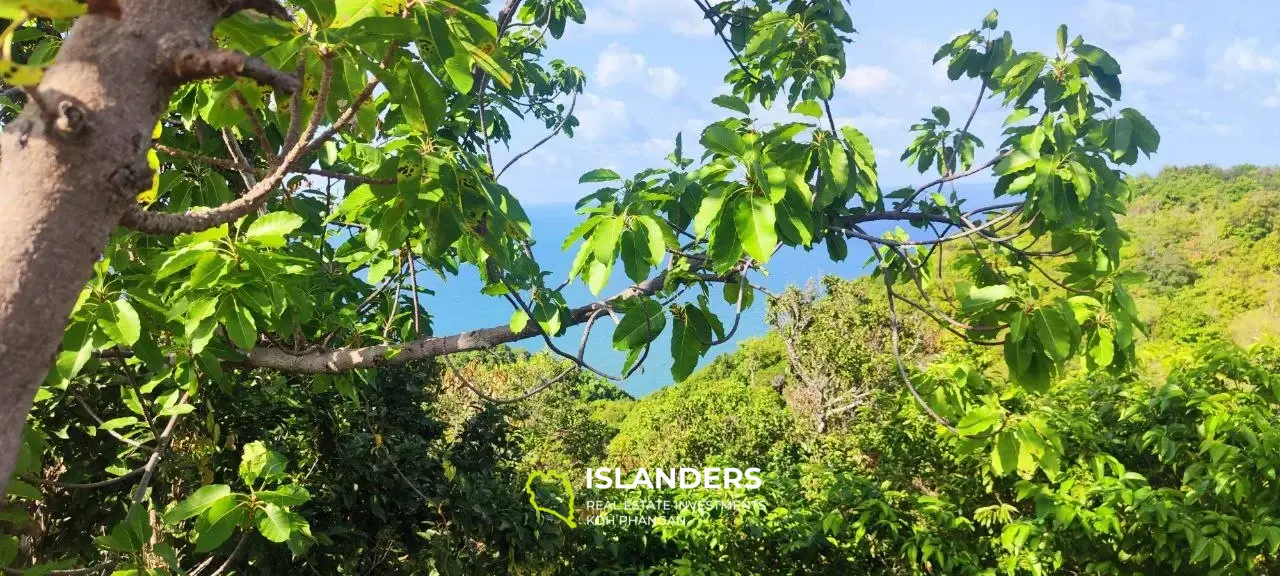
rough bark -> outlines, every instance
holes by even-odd
[[[21,442],[21,432],[37,388],[54,362],[69,313],[115,227],[137,193],[149,186],[151,174],[144,158],[151,132],[178,82],[172,73],[172,56],[186,49],[207,47],[215,23],[238,3],[221,0],[123,0],[120,20],[94,15],[79,18],[52,66],[21,115],[6,127],[0,139],[0,358],[4,359],[0,377],[0,494],[6,489]]]

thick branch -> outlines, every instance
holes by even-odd
[[[488,349],[499,345],[536,337],[540,334],[537,324],[531,321],[522,331],[512,332],[506,324],[447,336],[424,338],[401,344],[387,344],[358,348],[322,351],[301,355],[294,355],[285,350],[276,348],[256,348],[249,353],[247,363],[252,366],[302,374],[341,373],[354,369],[396,364],[470,351]],[[635,285],[607,300],[592,303],[572,310],[566,328],[586,323],[595,311],[608,308],[610,303],[630,297],[652,295],[663,289],[666,278],[666,272]],[[393,349],[397,351],[391,358],[386,357]]]
[[[227,76],[236,76],[248,78],[273,88],[277,91],[286,94],[293,94],[300,88],[300,79],[275,69],[262,60],[234,50],[189,48],[182,51],[173,59],[172,72],[175,78],[184,81],[188,81]]]

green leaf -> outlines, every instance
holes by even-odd
[[[132,346],[139,340],[141,333],[140,319],[136,311],[127,300],[116,300],[109,305],[98,307],[106,314],[100,315],[96,322],[112,340],[126,346]]]
[[[649,248],[643,227],[635,229],[627,229],[622,232],[619,252],[623,262],[626,275],[633,281],[637,283],[642,282],[647,279],[652,266],[650,259]]]
[[[349,26],[365,18],[381,16],[380,8],[386,0],[334,0],[335,14],[331,24],[331,28],[341,28]]]
[[[721,107],[748,115],[750,114],[750,109],[747,103],[741,98],[729,95],[721,95],[713,98],[711,102]]]
[[[615,330],[613,336],[613,347],[618,350],[629,350],[641,347],[650,342],[666,328],[666,311],[659,302],[653,299],[646,298],[637,305],[627,310]]]
[[[512,314],[509,325],[509,329],[514,333],[519,333],[524,330],[527,325],[530,318],[527,313],[520,309],[516,309]]]
[[[227,335],[236,346],[244,350],[251,350],[256,344],[258,335],[255,320],[247,307],[238,305],[234,298],[228,296],[223,299],[219,314],[219,318],[226,330]]]
[[[1036,311],[1033,318],[1033,327],[1044,350],[1055,360],[1059,362],[1065,361],[1070,355],[1072,347],[1070,325],[1059,309],[1052,307],[1043,307]]]
[[[245,445],[242,454],[242,459],[239,469],[239,475],[246,484],[252,485],[258,480],[270,481],[284,476],[287,461],[282,455],[268,449],[262,441],[256,441]]]
[[[956,425],[957,429],[962,436],[979,436],[995,428],[1000,424],[1001,412],[994,408],[984,405],[980,405],[969,410]]]
[[[806,100],[795,105],[791,111],[795,113],[816,118],[821,118],[823,111],[821,106],[818,102],[811,100]]]
[[[254,520],[259,532],[270,541],[278,543],[287,541],[296,524],[301,520],[296,514],[275,504],[268,503],[255,512]]]
[[[671,344],[673,363],[671,370],[673,378],[678,382],[687,378],[696,367],[699,359],[706,352],[710,339],[711,330],[701,310],[688,303],[673,314],[674,323]]]
[[[303,504],[309,501],[311,497],[310,493],[303,487],[294,485],[287,485],[274,490],[261,490],[254,493],[255,498],[261,501],[273,503],[282,506],[295,506]]]
[[[591,239],[592,250],[595,260],[601,263],[611,264],[615,261],[621,234],[624,228],[624,220],[620,217],[604,217],[592,232]]]
[[[493,79],[504,87],[510,89],[513,79],[511,73],[504,68],[489,54],[479,47],[466,42],[462,43],[477,65],[479,67]]]
[[[1093,345],[1090,349],[1089,354],[1097,366],[1105,368],[1111,365],[1114,360],[1114,336],[1112,331],[1107,328],[1098,328],[1095,336]]]
[[[674,234],[669,229],[665,228],[653,217],[645,215],[636,218],[645,229],[649,255],[649,262],[655,266],[660,265],[666,256],[666,248],[669,242],[674,243]]]
[[[969,285],[967,291],[961,294],[962,304],[966,312],[977,312],[987,310],[999,304],[1018,299],[1017,292],[1010,286],[1001,284],[977,288]]]
[[[998,25],[998,10],[993,9],[984,17],[983,24],[983,28],[990,30],[995,30]]]
[[[599,168],[589,171],[580,177],[579,183],[589,183],[615,181],[621,181],[621,176],[614,171],[606,168]]]
[[[707,150],[727,156],[740,157],[746,152],[746,144],[742,137],[735,132],[719,124],[712,124],[704,131],[700,142]]]
[[[1109,53],[1102,49],[1092,45],[1087,44],[1083,44],[1074,48],[1074,52],[1079,56],[1109,75],[1117,75],[1121,73],[1121,69],[1120,65]]]
[[[1005,431],[999,434],[997,441],[991,453],[991,461],[992,471],[999,477],[1016,470],[1018,462],[1019,442],[1012,431]]]
[[[212,551],[224,543],[232,534],[235,530],[247,520],[248,512],[241,504],[235,494],[228,494],[211,504],[198,518],[194,529],[195,541],[195,551],[201,553]]]
[[[949,113],[945,108],[938,106],[934,106],[932,109],[932,113],[939,123],[946,127],[950,122],[950,117]]]
[[[1057,45],[1059,53],[1065,55],[1067,47],[1067,43],[1068,29],[1066,24],[1061,24],[1057,30],[1056,37]]]
[[[172,525],[202,513],[223,498],[231,495],[231,488],[227,485],[218,484],[204,486],[198,489],[188,497],[178,504],[164,515],[165,522]]]
[[[428,132],[440,126],[444,122],[445,96],[443,90],[425,70],[407,60],[403,60],[394,68],[395,90],[391,91],[393,98],[400,106],[406,120],[413,129],[422,132]]]
[[[1158,132],[1148,119],[1138,111],[1131,108],[1121,110],[1121,116],[1131,123],[1133,130],[1133,137],[1141,151],[1149,156],[1157,151],[1160,143],[1160,136]]]
[[[736,228],[744,250],[758,262],[766,264],[777,246],[776,212],[768,197],[760,194],[753,194],[745,201],[741,201],[736,204],[734,218]]]
[[[1118,158],[1124,155],[1130,149],[1133,130],[1132,124],[1127,118],[1119,117],[1112,120],[1110,136],[1110,147],[1113,152],[1113,157]]]
[[[301,216],[288,212],[273,212],[261,216],[250,225],[244,236],[245,240],[267,247],[280,247],[285,245],[285,236],[296,230],[304,224],[304,220]]]

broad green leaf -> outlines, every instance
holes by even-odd
[[[796,104],[791,111],[794,113],[812,117],[819,118],[824,114],[821,106],[818,102],[811,100],[807,100]]]
[[[273,212],[264,215],[255,220],[244,234],[245,240],[267,247],[282,247],[285,243],[285,236],[293,232],[303,225],[304,219],[299,215],[288,212]]]
[[[647,230],[645,234],[648,245],[649,261],[654,267],[660,265],[665,258],[668,241],[674,243],[674,234],[657,221],[654,217],[645,215],[637,217],[637,221]]]
[[[512,315],[509,324],[509,329],[514,333],[519,333],[525,329],[530,319],[527,313],[520,309],[516,309]]]
[[[482,69],[487,75],[505,88],[510,88],[513,81],[512,75],[484,49],[464,41],[462,44],[466,49],[478,67]]]
[[[258,333],[254,318],[247,307],[239,305],[234,298],[228,296],[223,299],[220,309],[219,319],[225,328],[228,336],[235,345],[244,350],[251,350],[256,345]]]
[[[647,279],[652,268],[650,261],[649,248],[643,226],[635,229],[627,229],[622,232],[619,250],[624,266],[625,274],[634,282],[639,283]]]
[[[611,264],[615,261],[621,234],[624,228],[624,221],[620,216],[602,218],[591,233],[591,244],[594,257],[598,262]]]
[[[1114,360],[1114,336],[1112,331],[1107,328],[1098,328],[1095,336],[1093,345],[1090,349],[1089,354],[1097,366],[1105,368],[1111,365]]]
[[[1000,424],[1001,414],[999,410],[985,405],[978,405],[966,412],[956,426],[960,434],[966,436],[979,436],[995,429]]]
[[[167,524],[175,524],[182,521],[200,514],[225,497],[231,495],[231,488],[227,485],[218,484],[204,486],[200,488],[163,515]]]
[[[243,449],[241,463],[239,469],[239,475],[246,484],[252,485],[258,480],[271,481],[283,477],[287,463],[286,459],[282,455],[266,448],[265,444],[259,440],[245,445]]]
[[[631,350],[642,346],[651,341],[666,328],[666,311],[659,302],[653,299],[644,299],[637,305],[628,310],[623,316],[613,334],[613,345],[616,350]]]
[[[736,157],[742,156],[746,150],[746,143],[739,134],[719,124],[713,124],[704,131],[700,141],[707,150],[727,156]]]
[[[98,307],[101,313],[96,322],[112,340],[126,346],[132,346],[140,339],[141,329],[139,316],[131,304],[125,300],[117,300],[107,305]]]
[[[745,115],[750,115],[750,109],[747,103],[742,99],[736,96],[724,95],[720,95],[712,99],[712,103],[724,108],[738,112]]]
[[[1092,45],[1087,44],[1083,44],[1074,48],[1074,52],[1079,56],[1109,75],[1117,75],[1121,73],[1120,65],[1109,53],[1102,49]]]
[[[1012,431],[1005,431],[1000,433],[991,453],[991,464],[993,473],[997,476],[1002,476],[1017,469],[1019,448],[1019,442],[1015,435]]]
[[[341,28],[349,26],[365,18],[380,16],[391,11],[398,13],[398,7],[404,6],[404,0],[334,0],[335,14],[331,24],[331,28]]]
[[[290,535],[301,519],[296,514],[273,503],[268,503],[256,511],[254,517],[255,524],[261,534],[270,541],[278,543],[287,541]]]
[[[403,60],[396,67],[394,71],[396,85],[392,95],[401,108],[405,118],[413,129],[422,132],[428,132],[440,126],[444,119],[445,97],[443,90],[432,77],[417,65],[407,60]]]
[[[606,168],[599,168],[590,171],[582,175],[579,180],[579,183],[593,183],[598,182],[621,181],[621,176],[614,171]]]
[[[678,382],[687,378],[695,369],[700,357],[706,352],[711,334],[710,326],[699,309],[692,305],[685,305],[673,315],[673,330],[671,342],[673,361],[671,372],[674,379]]]
[[[968,312],[977,312],[987,310],[999,304],[1017,299],[1017,292],[1008,285],[1000,284],[977,288],[969,285],[966,290],[961,296],[963,308]]]
[[[254,493],[255,498],[259,500],[276,504],[282,506],[296,506],[301,505],[309,501],[311,497],[310,493],[303,487],[294,485],[286,485],[274,490],[261,490]]]
[[[747,200],[736,203],[734,218],[736,228],[743,247],[747,253],[760,263],[767,263],[774,251],[777,244],[776,219],[776,212],[768,197],[760,194],[753,194]]]
[[[1072,347],[1070,325],[1060,310],[1054,307],[1043,307],[1035,312],[1033,318],[1033,327],[1044,350],[1055,360],[1059,362],[1065,361],[1070,355]]]
[[[235,494],[229,494],[213,502],[198,518],[193,532],[195,539],[195,551],[202,553],[211,551],[217,548],[227,541],[234,532],[236,528],[244,524],[248,517],[248,512],[241,504]]]
[[[1133,132],[1133,138],[1136,142],[1140,150],[1147,154],[1148,156],[1156,152],[1160,143],[1160,136],[1158,132],[1146,117],[1136,110],[1129,108],[1121,110],[1121,116],[1129,121],[1132,126]]]

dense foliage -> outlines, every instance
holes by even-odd
[[[285,20],[241,11],[217,26],[216,43],[302,76],[294,98],[238,76],[183,84],[160,119],[151,156],[160,176],[105,250],[70,319],[56,364],[38,393],[3,512],[0,563],[6,572],[250,573],[778,574],[1267,573],[1280,541],[1275,509],[1277,352],[1252,341],[1273,331],[1278,204],[1272,171],[1188,169],[1130,181],[1120,170],[1158,148],[1160,136],[1140,112],[1119,106],[1121,66],[1108,52],[1058,28],[1055,53],[1018,52],[994,13],[941,47],[934,59],[1008,113],[1004,138],[985,157],[967,118],[936,106],[912,128],[914,139],[900,157],[931,179],[919,187],[882,190],[871,143],[855,126],[837,126],[830,110],[834,82],[844,75],[854,22],[840,0],[698,3],[729,50],[728,92],[714,100],[729,116],[678,142],[666,165],[626,177],[602,168],[581,177],[602,187],[576,206],[583,221],[562,244],[577,255],[570,271],[546,271],[531,256],[535,235],[491,150],[526,119],[572,136],[572,103],[587,79],[569,63],[544,57],[548,44],[587,16],[576,0],[512,0],[493,12],[479,2],[298,0]],[[749,510],[688,508],[661,526],[572,526],[532,506],[570,506],[562,486],[525,481],[544,469],[573,472],[576,502],[741,497],[764,503]],[[760,490],[612,492],[585,489],[578,471],[604,466],[755,466],[765,471]],[[465,266],[476,267],[493,302],[512,309],[510,324],[453,335],[434,335],[421,277],[454,277]],[[873,248],[871,277],[768,295],[750,282],[782,248],[820,249],[843,261],[852,240]],[[659,334],[670,330],[675,386],[635,401],[609,383],[639,368]],[[766,305],[775,331],[696,372],[697,363],[740,324],[712,313],[714,298],[742,310]],[[35,65],[55,56],[67,25],[17,16],[14,52]],[[623,375],[606,375],[584,358],[585,339],[613,317],[612,345],[628,356]],[[978,173],[994,177],[995,202],[978,208],[945,185]],[[564,288],[580,281],[596,295],[619,272],[636,284],[617,296],[571,307]],[[752,111],[785,106],[794,121],[764,126]],[[531,356],[499,345],[539,337],[550,351]],[[577,355],[553,340],[578,324],[586,329]],[[891,225],[884,236],[866,233],[871,222]]]

